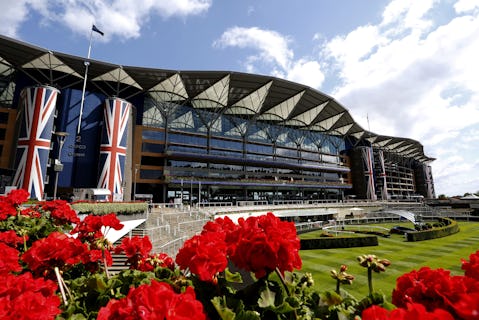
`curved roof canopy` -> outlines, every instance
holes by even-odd
[[[307,86],[274,77],[226,71],[178,71],[117,65],[55,52],[18,41],[4,36],[0,36],[0,96],[11,96],[12,85],[14,85],[13,71],[22,72],[39,84],[48,84],[60,89],[70,87],[79,88],[82,84],[86,61],[88,64],[88,88],[95,88],[107,95],[112,95],[127,99],[140,94],[147,94],[159,101],[181,102],[200,109],[206,109],[227,114],[306,130],[324,132],[328,134],[346,137],[353,137],[356,142],[370,144],[374,147],[422,162],[429,162],[435,159],[424,155],[423,146],[417,141],[405,138],[384,136],[365,130],[355,122],[348,110],[328,95]],[[8,105],[8,101],[0,99],[0,103]],[[10,94],[6,95],[7,89]]]

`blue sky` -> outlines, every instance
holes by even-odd
[[[272,75],[308,85],[332,96],[344,106],[361,126],[379,134],[411,138],[422,142],[427,156],[438,158],[432,164],[437,194],[458,195],[479,190],[479,0],[320,0],[294,0],[221,1],[207,0],[82,0],[0,0],[0,33],[47,49],[86,57],[91,24],[95,24],[105,35],[94,34],[91,58],[117,64],[179,70],[226,70]]]

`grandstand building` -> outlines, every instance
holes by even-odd
[[[181,71],[122,66],[52,51],[0,36],[0,182],[2,187],[13,185],[28,189],[33,198],[44,199],[53,195],[68,196],[77,188],[101,188],[111,190],[112,198],[130,200],[136,195],[152,194],[155,202],[180,201],[187,202],[256,200],[325,199],[402,199],[418,197],[435,198],[430,163],[434,159],[425,155],[421,143],[411,139],[381,135],[365,130],[355,122],[348,110],[331,97],[319,91],[300,84],[269,76],[223,71]]]

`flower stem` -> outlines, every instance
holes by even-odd
[[[60,290],[63,300],[63,301],[66,307],[68,304],[68,303],[65,292],[63,283],[62,278],[60,274],[59,269],[60,268],[56,267],[54,269],[56,275]]]
[[[282,284],[283,284],[283,285],[288,296],[291,296],[288,288],[284,279],[284,278],[278,268],[276,268],[275,271],[280,279]]]
[[[336,288],[336,292],[339,296],[340,292],[340,281],[341,280],[337,279]]]
[[[288,296],[291,297],[291,294],[286,284],[285,280],[283,276],[278,268],[276,268],[275,271],[277,274],[280,280],[283,285]],[[294,319],[298,319],[298,317],[297,312],[295,307],[294,312]]]
[[[369,294],[371,297],[373,293],[372,276],[372,268],[370,267],[368,267],[368,284],[369,290]]]

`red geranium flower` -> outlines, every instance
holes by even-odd
[[[191,287],[187,287],[185,292],[179,294],[175,293],[169,284],[154,280],[148,285],[142,285],[136,288],[131,289],[126,297],[120,300],[110,300],[108,304],[100,309],[97,320],[129,319],[133,320],[140,319],[155,319],[178,320],[194,319],[201,320],[207,319],[202,304],[196,300],[194,291]]]
[[[0,221],[2,221],[6,219],[10,216],[14,216],[17,214],[17,210],[8,200],[5,196],[0,196]]]
[[[300,269],[303,264],[299,255],[300,241],[297,235],[294,223],[282,221],[271,213],[258,217],[251,217],[246,220],[242,219],[239,220],[240,230],[234,231],[239,233],[238,240],[236,247],[230,258],[235,265],[242,269],[249,271],[254,272],[256,277],[260,278],[265,276],[277,268],[282,273],[296,269]]]
[[[148,236],[143,237],[135,236],[131,238],[124,238],[121,244],[115,248],[115,253],[119,253],[124,252],[128,259],[126,263],[129,264],[131,269],[138,269],[141,264],[141,261],[148,258],[150,253],[152,249],[152,244]]]
[[[156,267],[167,268],[173,271],[175,268],[175,264],[173,259],[165,253],[160,253],[158,254],[151,254],[147,257],[142,259],[138,264],[138,270],[143,271],[154,271]]]
[[[463,319],[468,320],[479,319],[479,291],[474,293],[464,294],[460,296],[457,302],[453,303],[453,307],[457,315],[458,315]]]
[[[454,320],[453,316],[445,310],[440,309],[436,309],[432,312],[428,312],[424,306],[420,304],[416,303],[407,304],[407,308],[399,308],[389,311],[379,306],[375,305],[372,306],[363,311],[361,317],[362,320],[388,320],[386,319],[395,320]]]
[[[29,208],[25,208],[20,211],[20,214],[24,216],[27,216],[31,218],[39,218],[42,216],[40,212],[35,209],[31,207],[27,207]]]
[[[25,252],[22,256],[22,260],[25,262],[35,275],[40,276],[51,274],[53,274],[54,267],[59,267],[60,270],[68,270],[71,266],[84,261],[85,254],[88,253],[88,248],[77,239],[69,237],[65,234],[58,232],[52,232],[48,237],[35,241],[30,249]]]
[[[23,237],[17,235],[15,231],[11,230],[9,230],[4,232],[0,232],[0,242],[4,243],[14,248],[18,246],[23,244],[23,242],[29,239],[24,239]],[[28,236],[25,236],[25,238],[28,238]]]
[[[227,246],[227,255],[232,256],[236,249],[237,243],[241,236],[242,229],[236,224],[228,217],[223,218],[217,218],[213,221],[210,221],[205,224],[202,231],[203,235],[205,233],[214,232],[219,237],[225,241]]]
[[[396,287],[393,291],[392,296],[392,301],[396,306],[405,308],[408,303],[420,303],[429,311],[439,308],[447,310],[454,314],[454,306],[460,301],[463,294],[467,294],[479,292],[479,282],[472,278],[461,276],[451,276],[450,271],[442,269],[433,270],[428,267],[424,267],[417,271],[413,271],[403,275],[398,278]]]
[[[9,201],[13,206],[17,207],[28,200],[29,196],[29,192],[23,189],[14,189],[16,190],[11,190],[7,196],[7,201]]]
[[[77,233],[77,237],[83,242],[89,243],[92,248],[99,249],[105,247],[105,240],[105,236],[110,227],[116,230],[120,230],[124,227],[114,213],[111,213],[103,216],[92,215],[88,215],[84,220],[77,224],[71,232],[71,234]],[[107,249],[110,247],[106,244]],[[103,246],[101,245],[103,242]]]
[[[9,274],[2,277],[2,286],[0,286],[0,319],[48,320],[53,319],[62,312],[59,308],[60,303],[60,299],[55,293],[57,286],[53,281],[45,280],[42,278],[34,279],[30,273],[27,273],[17,276]]]
[[[71,208],[67,201],[63,200],[54,200],[52,201],[44,202],[41,206],[42,209],[50,212],[51,217],[56,221],[56,223],[61,225],[65,224],[69,224],[71,223],[76,224],[80,222],[80,220],[77,215],[75,211]]]
[[[189,269],[194,274],[198,276],[201,281],[215,281],[217,273],[224,271],[226,269],[228,261],[227,262],[226,252],[227,248],[224,239],[224,233],[220,232],[205,232],[187,240],[179,251],[176,257],[176,262],[180,267],[182,269]]]
[[[19,263],[19,251],[9,246],[2,242],[0,242],[0,253],[1,257],[0,262],[0,275],[2,275],[13,272],[21,272],[22,268]]]
[[[479,250],[469,256],[469,261],[462,259],[462,269],[465,270],[465,275],[469,277],[473,278],[479,281]]]

